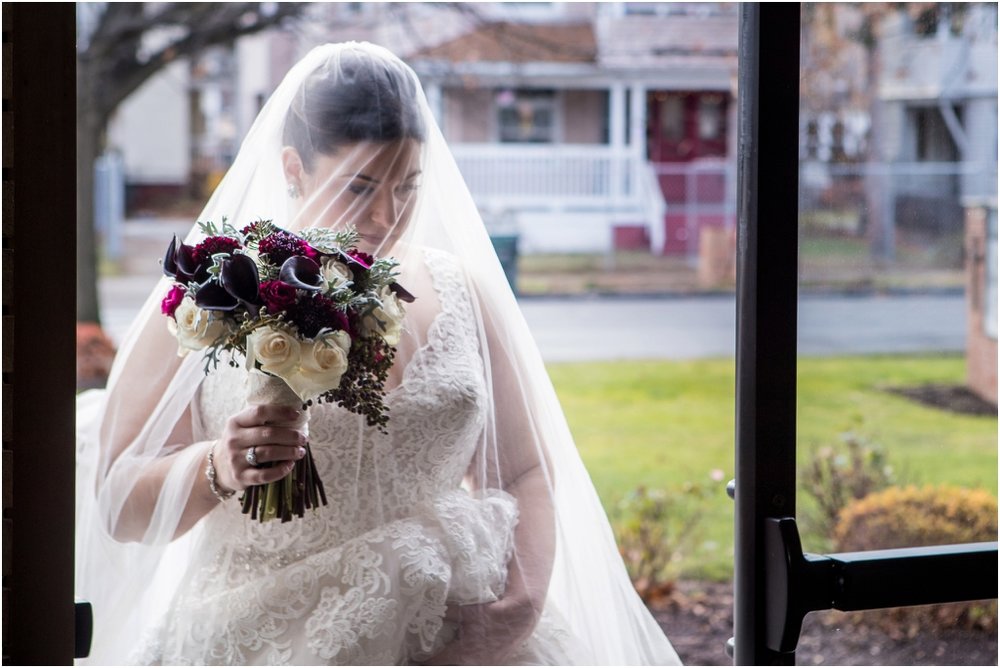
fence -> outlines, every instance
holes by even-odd
[[[833,241],[840,240],[840,248],[854,247],[852,263],[874,263],[884,268],[893,266],[938,269],[956,269],[961,267],[961,243],[965,206],[996,202],[997,165],[966,162],[824,164],[803,161],[800,172],[799,197],[800,236],[804,252],[823,241],[827,249],[834,248]],[[831,255],[824,262],[833,262]]]

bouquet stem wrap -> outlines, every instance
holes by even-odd
[[[308,442],[305,456],[296,462],[290,474],[277,482],[253,486],[246,489],[242,498],[243,513],[250,514],[251,518],[264,522],[275,519],[285,522],[290,521],[294,516],[303,517],[306,508],[316,508],[327,503],[322,482],[319,477]],[[248,406],[269,404],[294,407],[301,410],[300,418],[276,425],[296,429],[308,436],[309,409],[289,386],[280,378],[255,370],[249,370],[246,381]]]

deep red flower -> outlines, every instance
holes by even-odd
[[[259,289],[259,296],[270,314],[276,314],[289,311],[295,305],[297,298],[297,293],[294,287],[281,281],[275,280],[261,282]]]
[[[260,240],[258,248],[261,254],[266,254],[270,263],[280,267],[289,257],[302,256],[307,257],[315,261],[319,260],[319,253],[302,239],[288,232],[279,230]]]
[[[348,251],[348,255],[355,260],[359,262],[367,269],[371,267],[374,262],[373,256],[367,253],[360,251],[355,248]]]
[[[320,294],[307,295],[299,300],[291,316],[291,320],[298,328],[300,334],[307,338],[312,338],[322,329],[326,328],[351,332],[350,323],[345,313],[337,307],[334,301]]]
[[[170,290],[161,303],[161,310],[164,315],[174,317],[175,312],[181,303],[186,293],[186,289],[182,286],[178,285],[174,285]]]
[[[213,236],[205,239],[194,247],[194,259],[199,265],[209,260],[213,255],[221,253],[231,254],[237,249],[241,247],[240,242],[235,238],[223,236]]]

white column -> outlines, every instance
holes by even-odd
[[[961,198],[968,201],[981,202],[996,198],[997,131],[998,114],[996,97],[969,98],[963,110],[965,136],[976,139],[969,142],[967,153],[960,158],[963,163],[971,163],[975,165],[973,173],[963,175],[961,179]]]
[[[626,156],[625,137],[626,120],[625,111],[625,84],[617,82],[610,87],[610,113],[609,128],[611,152],[612,156],[610,194],[613,199],[618,200],[624,193],[624,161]]]
[[[640,82],[632,82],[629,87],[630,110],[629,137],[629,145],[630,185],[633,196],[641,192],[639,186],[646,155],[646,116],[647,112],[646,103],[646,90],[644,84]]]
[[[425,92],[429,106],[433,114],[438,125],[444,134],[444,124],[443,101],[442,90],[440,82],[428,82],[425,86]]]

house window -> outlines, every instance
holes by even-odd
[[[662,136],[665,140],[673,142],[679,142],[685,138],[685,97],[677,94],[666,96],[661,107],[661,116],[660,120]]]
[[[556,141],[555,131],[556,103],[555,91],[550,90],[513,90],[505,89],[497,92],[496,99],[498,114],[499,140],[505,143],[551,143]]]
[[[940,111],[935,107],[918,107],[913,110],[916,135],[916,160],[923,162],[956,162],[959,157],[958,151]],[[962,120],[962,107],[956,107],[955,113],[960,123]]]
[[[992,339],[997,339],[998,315],[997,309],[998,305],[997,266],[997,208],[990,208],[988,215],[985,266],[985,283],[983,313],[984,333]]]
[[[700,140],[717,140],[723,138],[723,95],[702,95],[699,99],[698,124],[698,135]]]

